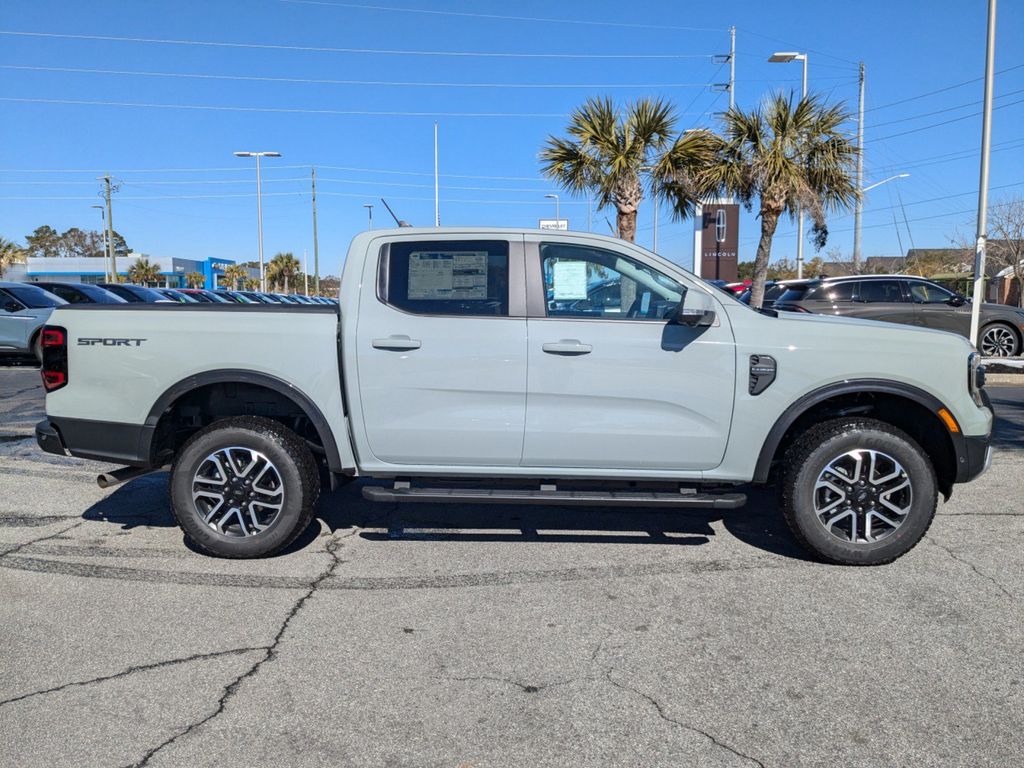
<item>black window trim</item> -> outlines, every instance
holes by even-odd
[[[504,237],[475,237],[478,242],[502,242],[508,245],[508,314],[502,315],[445,314],[424,312],[413,312],[388,301],[389,284],[390,246],[394,243],[420,242],[439,243],[474,240],[470,235],[462,237],[449,237],[441,239],[425,239],[421,237],[393,240],[382,245],[378,254],[376,299],[391,310],[411,317],[424,318],[443,318],[469,320],[519,320],[527,318],[526,281],[526,271],[523,241],[521,237],[512,236]]]

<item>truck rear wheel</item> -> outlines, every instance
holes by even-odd
[[[784,458],[782,506],[786,521],[797,539],[817,557],[830,563],[853,565],[877,565],[891,562],[914,547],[930,527],[937,505],[937,483],[930,459],[910,436],[886,423],[872,419],[848,417],[823,422],[799,436]]]
[[[288,546],[310,524],[320,488],[317,466],[308,448],[297,435],[273,420],[257,417],[234,417],[215,422],[190,438],[177,455],[171,471],[170,491],[173,514],[186,535],[199,549],[209,554],[229,558],[254,558],[273,554]]]

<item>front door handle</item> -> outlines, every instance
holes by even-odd
[[[379,349],[405,351],[419,349],[422,345],[420,340],[411,339],[407,336],[399,335],[395,335],[384,338],[372,339],[372,347]]]
[[[578,355],[589,354],[592,350],[592,346],[588,344],[584,344],[574,339],[569,340],[562,340],[558,342],[553,342],[542,344],[542,350],[546,353],[564,355]]]

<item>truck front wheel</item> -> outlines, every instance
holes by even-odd
[[[271,555],[288,546],[310,524],[320,488],[317,466],[308,448],[298,436],[275,421],[257,417],[234,417],[215,422],[190,438],[177,455],[171,471],[170,491],[173,514],[186,535],[199,549],[209,554],[231,558],[251,558]]]
[[[831,420],[813,427],[799,436],[784,457],[782,505],[786,521],[797,539],[817,557],[831,563],[853,565],[876,565],[889,563],[913,548],[928,530],[937,507],[937,483],[930,459],[915,441],[899,429],[873,419],[848,417]]]

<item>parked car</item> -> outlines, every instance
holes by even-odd
[[[752,285],[752,280],[746,279],[738,282],[726,283],[722,286],[723,290],[730,292],[735,295],[740,295]]]
[[[220,295],[212,291],[204,289],[184,288],[178,290],[182,293],[189,296],[202,303],[234,304],[238,302]]]
[[[775,310],[817,313],[869,319],[919,326],[956,333],[967,338],[970,334],[971,312],[970,300],[963,296],[924,278],[904,275],[863,275],[809,280],[791,284],[773,305]],[[979,349],[985,357],[1019,356],[1024,346],[1024,310],[1006,305],[984,303],[980,311]]]
[[[42,360],[41,341],[41,330],[55,307],[68,304],[63,299],[38,287],[22,283],[0,282],[0,354],[21,356],[33,354],[37,360]]]
[[[69,283],[44,281],[31,283],[59,297],[72,304],[84,303],[107,304],[115,304],[126,303],[126,301],[112,292],[97,285],[78,283]]]
[[[196,299],[181,292],[179,290],[167,288],[158,288],[153,290],[171,300],[183,304],[193,304],[198,303]]]
[[[228,289],[217,289],[210,292],[214,294],[214,295],[219,296],[232,303],[239,304],[247,304],[260,303],[246,296],[240,291],[236,291]]]
[[[224,557],[260,557],[282,550],[308,529],[318,500],[321,477],[377,479],[361,488],[366,500],[391,504],[425,502],[669,507],[724,511],[746,503],[741,483],[765,484],[777,472],[782,514],[797,539],[822,560],[859,565],[887,563],[914,547],[931,524],[939,498],[985,471],[991,459],[992,410],[986,397],[980,358],[965,339],[927,329],[797,313],[756,313],[672,263],[626,241],[586,233],[504,229],[406,228],[359,233],[347,253],[342,283],[344,318],[328,307],[288,305],[269,313],[256,307],[175,308],[172,323],[164,311],[60,306],[48,323],[43,368],[47,376],[46,419],[36,426],[37,442],[47,451],[131,465],[104,476],[108,485],[169,465],[172,513],[195,548]],[[587,275],[619,279],[621,302],[582,317],[557,302],[587,299]]]
[[[774,304],[790,285],[793,285],[803,281],[791,280],[770,280],[765,282],[765,290],[761,308],[770,309],[774,308]],[[739,300],[746,304],[750,305],[751,291],[749,286],[743,292],[738,295]]]
[[[114,283],[100,283],[99,286],[115,294],[129,303],[164,303],[171,304],[176,302],[162,294],[155,289],[132,284]]]
[[[257,291],[246,291],[244,290],[237,293],[250,299],[255,303],[262,304],[276,304],[277,302],[272,301],[269,297]]]

